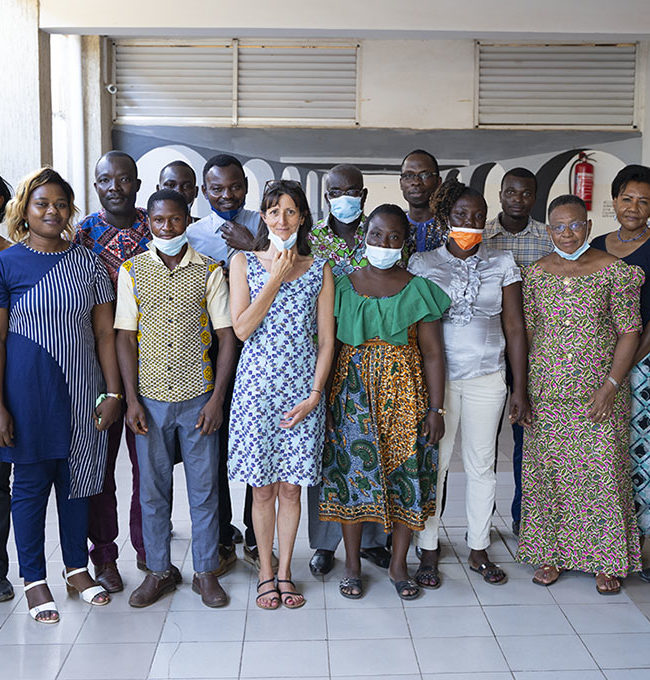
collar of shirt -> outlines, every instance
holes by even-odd
[[[362,214],[360,222],[354,233],[355,243],[354,249],[350,252],[356,252],[360,246],[365,246],[365,224],[367,218],[365,214]],[[332,216],[331,212],[324,223],[320,224],[320,229],[325,229],[332,240],[339,241],[346,250],[349,250],[346,240],[335,233],[331,224]]]
[[[186,267],[191,263],[198,264],[202,264],[203,261],[199,253],[192,248],[188,242],[186,251],[177,267]],[[147,245],[151,258],[158,263],[166,267],[168,267],[159,256],[154,244],[152,240]]]
[[[529,216],[527,225],[522,231],[514,233],[505,229],[501,223],[501,212],[497,216],[486,222],[485,231],[485,238],[491,238],[499,234],[505,235],[513,238],[517,238],[529,235],[532,232],[539,232],[539,228],[546,226]],[[533,234],[538,236],[538,233]]]
[[[454,263],[460,262],[465,263],[476,258],[483,261],[487,261],[489,257],[488,249],[484,242],[481,242],[476,253],[464,259],[455,256],[449,251],[446,245],[444,245],[437,249],[444,260]]]
[[[121,232],[125,232],[134,231],[147,236],[149,235],[148,218],[147,212],[144,209],[135,207],[136,217],[131,226],[123,229],[119,229],[106,220],[106,211],[102,208],[97,214],[99,221],[105,225]]]

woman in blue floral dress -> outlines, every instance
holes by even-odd
[[[229,440],[229,476],[231,480],[245,482],[253,487],[253,521],[260,559],[257,605],[264,609],[276,609],[282,604],[290,609],[300,607],[306,602],[291,580],[291,560],[300,514],[301,487],[320,483],[325,424],[324,389],[332,360],[334,344],[334,286],[332,273],[326,260],[312,257],[307,239],[312,222],[305,194],[298,183],[282,180],[268,184],[261,205],[262,222],[254,252],[238,254],[231,263],[231,310],[235,334],[245,343],[237,370],[230,417]],[[279,564],[276,584],[271,563],[276,517],[276,501],[279,550]]]

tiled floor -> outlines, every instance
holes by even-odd
[[[498,472],[497,512],[490,555],[506,569],[510,582],[498,587],[488,585],[466,568],[467,549],[464,543],[463,475],[457,458],[450,476],[441,561],[443,586],[409,603],[399,600],[384,571],[371,565],[366,566],[367,594],[361,601],[346,600],[338,594],[337,584],[342,572],[341,560],[324,581],[311,577],[305,513],[296,546],[294,575],[309,602],[300,610],[261,611],[254,606],[255,574],[241,561],[222,581],[232,600],[226,609],[213,611],[203,607],[190,587],[192,574],[189,521],[182,471],[177,469],[174,515],[173,559],[182,569],[184,582],[173,595],[142,611],[128,607],[128,594],[142,580],[124,530],[121,535],[120,568],[127,587],[105,608],[93,608],[67,595],[59,575],[62,569],[54,508],[50,507],[47,531],[50,582],[61,613],[60,625],[42,626],[30,620],[20,588],[14,601],[0,604],[0,680],[100,680],[186,678],[355,680],[470,680],[650,680],[650,587],[635,576],[628,579],[621,594],[605,598],[596,593],[593,578],[581,574],[567,573],[552,588],[544,589],[531,583],[532,569],[514,562],[515,541],[510,531],[509,508],[512,490],[508,440],[504,437]],[[118,474],[121,529],[125,527],[129,482],[128,456],[121,455]],[[233,487],[234,511],[241,516],[243,487]],[[14,547],[10,578],[18,585]]]

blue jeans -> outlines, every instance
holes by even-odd
[[[178,402],[163,402],[140,397],[147,418],[148,434],[135,436],[140,478],[140,499],[142,514],[143,537],[148,569],[161,572],[170,568],[170,526],[172,479],[175,454],[175,437],[178,436],[186,479],[192,529],[192,551],[194,570],[198,572],[213,571],[218,568],[219,522],[218,483],[219,451],[217,434],[203,435],[195,427],[201,409],[211,397],[210,393],[186,401]]]
[[[67,459],[55,459],[34,463],[25,464],[15,463],[14,468],[11,509],[21,576],[28,582],[46,579],[46,561],[44,547],[46,510],[52,484],[55,488],[59,525],[59,531],[63,560],[67,568],[81,568],[86,566],[88,561],[87,539],[88,531],[88,498],[69,499],[70,487],[69,463]]]

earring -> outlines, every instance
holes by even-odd
[[[28,220],[24,220],[24,226],[26,230],[29,230],[29,225],[27,221]]]

